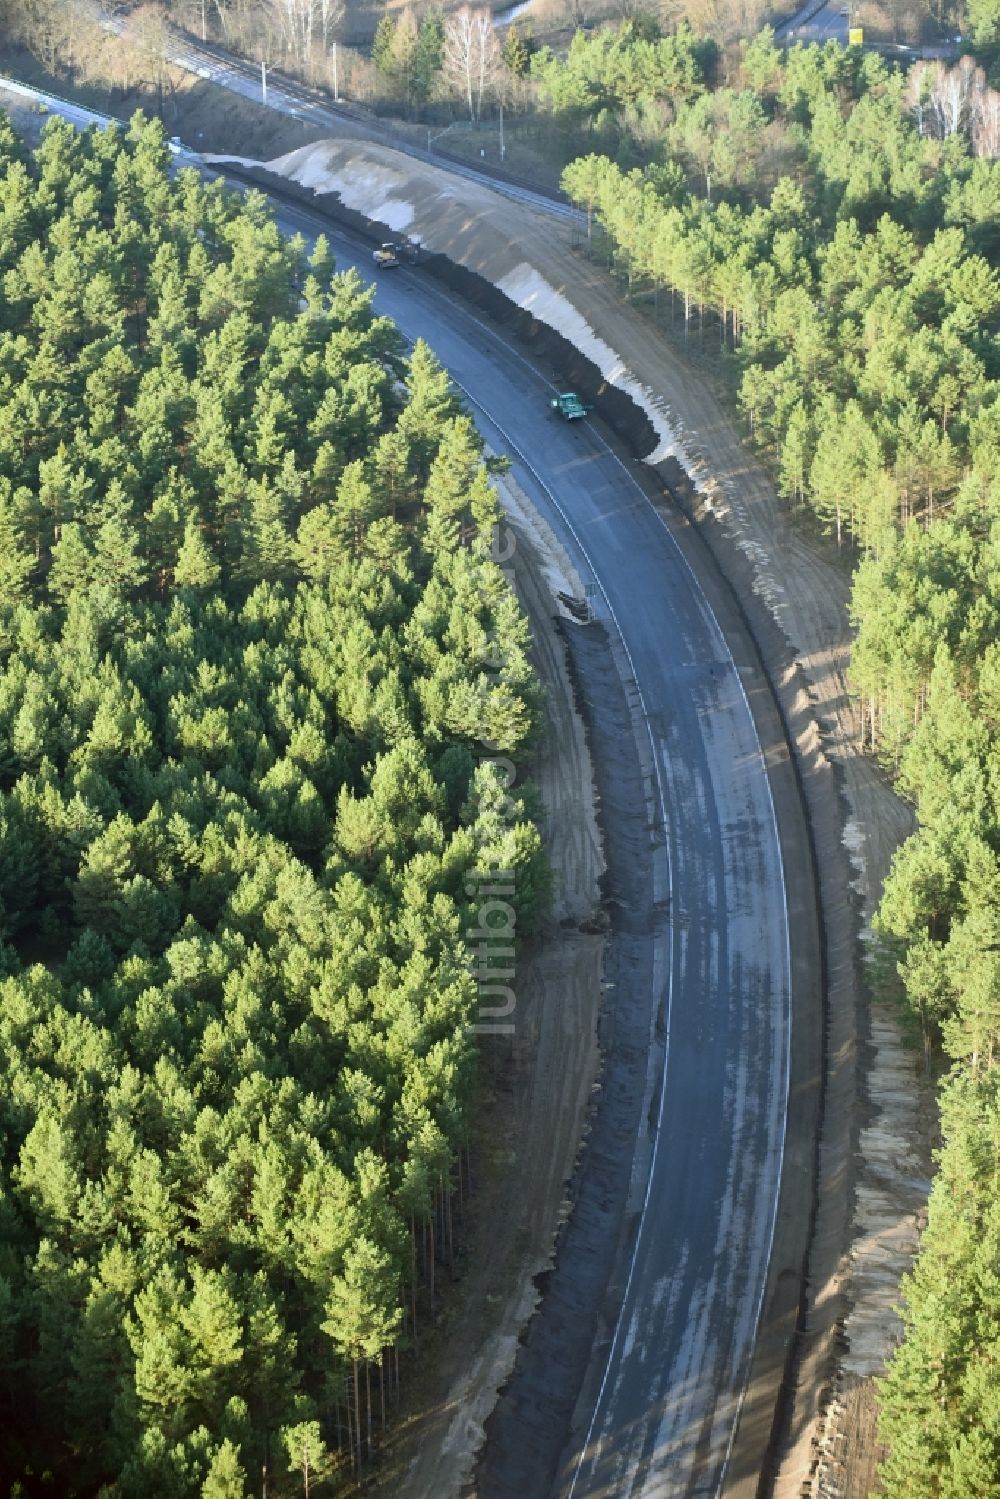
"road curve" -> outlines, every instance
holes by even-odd
[[[583,576],[594,579],[596,614],[614,640],[633,694],[638,751],[647,768],[650,804],[634,807],[635,835],[651,844],[649,1044],[645,1070],[648,1127],[630,1147],[632,1231],[621,1256],[622,1302],[608,1342],[595,1346],[590,1376],[578,1381],[596,1397],[560,1434],[567,1439],[558,1479],[532,1492],[584,1499],[721,1493],[747,1385],[765,1289],[781,1178],[788,1093],[791,1014],[788,906],[771,786],[741,675],[701,586],[674,538],[626,467],[590,423],[563,425],[547,417],[547,385],[518,352],[413,272],[401,271],[379,283],[378,304],[410,337],[425,336],[471,398],[488,441],[512,457],[514,475],[567,547]],[[280,204],[276,215],[285,229],[330,234],[341,260],[369,273],[368,253],[344,243],[324,217]],[[518,1499],[533,1499],[522,1483]]]
[[[611,1345],[594,1351],[602,1373],[591,1421],[569,1442],[555,1492],[576,1498],[718,1494],[723,1486],[751,1363],[767,1275],[781,1176],[788,1089],[791,1012],[787,902],[781,848],[768,776],[740,673],[697,578],[644,491],[590,423],[562,424],[548,415],[549,387],[517,352],[412,272],[379,282],[378,304],[410,337],[425,336],[474,402],[480,426],[494,447],[511,455],[515,477],[563,541],[583,576],[596,581],[596,614],[619,640],[636,690],[642,756],[652,770],[654,873],[650,1004],[649,1068],[651,1138],[636,1141],[632,1178],[640,1222],[627,1258],[627,1287]],[[278,219],[301,231],[316,220],[307,212],[281,207]],[[647,807],[633,809],[643,837],[649,834]],[[530,1499],[519,1478],[518,1499]]]

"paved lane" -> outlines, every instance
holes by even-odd
[[[544,391],[521,363],[480,335],[455,348],[436,308],[422,330],[488,413],[479,419],[500,447],[516,441],[514,473],[604,592],[597,608],[621,633],[643,701],[668,839],[670,901],[653,935],[666,976],[669,1040],[663,1086],[657,1097],[654,1154],[623,1307],[589,1431],[569,1443],[557,1492],[575,1496],[716,1494],[722,1481],[750,1364],[770,1250],[783,1150],[790,1024],[789,938],[782,864],[771,794],[739,673],[702,591],[664,525],[626,471],[588,426],[555,424],[544,416]],[[414,328],[415,303],[402,286],[378,298],[403,327]]]

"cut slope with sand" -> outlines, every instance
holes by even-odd
[[[390,166],[352,144],[329,141],[309,145],[264,163],[241,157],[210,155],[205,159],[214,164],[257,167],[294,182],[318,196],[335,195],[347,207],[396,232],[407,232],[414,241],[434,250],[440,249],[439,235],[424,227],[424,215],[408,197],[412,171],[421,169],[411,158],[388,152],[404,165]],[[507,273],[491,280],[516,305],[559,333],[598,368],[607,383],[623,391],[647,416],[658,441],[645,461],[653,465],[674,457],[697,488],[705,484],[704,467],[689,454],[667,409],[652,389],[642,383],[613,348],[594,329],[576,305],[533,264],[521,258]],[[452,208],[478,192],[474,184],[452,183],[445,173],[437,173],[444,181],[436,186],[439,210]],[[494,249],[510,258],[518,253],[517,240],[505,238]]]

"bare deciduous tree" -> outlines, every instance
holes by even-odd
[[[264,0],[250,26],[250,31],[255,33],[253,49],[278,61],[281,57],[298,69],[309,70],[317,61],[317,51],[325,65],[336,27],[344,13],[344,0]],[[247,30],[245,17],[243,30],[246,37]]]
[[[124,38],[138,55],[139,66],[157,92],[159,101],[159,114],[163,117],[164,92],[168,87],[173,90],[173,70],[170,62],[171,40],[169,21],[163,6],[156,3],[149,3],[141,6],[130,16]]]
[[[261,0],[207,0],[206,16],[214,16],[223,39],[227,45],[234,47],[251,57],[259,57],[262,50],[270,56],[272,39],[271,34],[274,30],[271,0],[262,6]]]
[[[442,64],[445,77],[455,90],[462,93],[466,100],[471,120],[480,119],[484,96],[502,70],[502,53],[490,14],[487,10],[473,10],[468,6],[464,6],[445,22]]]
[[[103,81],[110,87],[120,82],[127,88],[131,80],[150,71],[147,58],[129,37],[118,37],[107,30],[94,10],[82,4],[67,4],[65,0],[20,0],[9,8],[7,22],[12,37],[28,46],[49,73],[58,74],[64,70],[75,72],[84,82]],[[118,8],[112,3],[107,6],[107,14],[114,14]]]
[[[590,9],[589,0],[566,0],[566,10],[573,27],[580,30],[588,23],[590,16]]]
[[[987,87],[978,99],[973,129],[973,140],[977,155],[995,159],[1000,157],[1000,93]]]
[[[320,17],[321,39],[324,55],[328,52],[333,41],[335,29],[344,15],[345,7],[344,0],[320,0]]]
[[[942,61],[918,61],[910,71],[907,87],[907,96],[921,135],[931,135],[943,139],[964,129],[975,137],[984,97],[989,92],[984,71],[969,55],[960,58],[955,67],[949,69]]]
[[[934,74],[933,66],[922,60],[914,64],[907,77],[907,100],[916,121],[918,132],[921,136],[931,133],[932,125],[931,117],[932,113],[930,98]]]
[[[318,0],[270,0],[269,8],[271,12],[274,26],[284,51],[300,64],[306,63],[311,53],[317,13]]]
[[[681,20],[686,20],[699,32],[706,33],[721,41],[751,37],[760,29],[766,9],[766,0],[660,0],[656,10],[663,24],[672,31]],[[643,5],[636,8],[638,12],[649,8]]]
[[[30,49],[48,72],[55,72],[65,53],[67,40],[66,7],[57,0],[24,0],[13,9],[9,22],[13,35]]]

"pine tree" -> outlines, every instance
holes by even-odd
[[[303,1499],[309,1499],[310,1486],[322,1482],[332,1470],[332,1459],[322,1439],[319,1423],[315,1420],[299,1422],[282,1430],[282,1440],[287,1455],[289,1472],[301,1474]]]
[[[516,23],[511,23],[506,29],[503,45],[503,53],[504,63],[513,77],[526,78],[530,68],[531,52],[528,43]]]
[[[423,340],[417,339],[406,367],[408,400],[397,424],[397,430],[410,447],[414,475],[419,480],[426,480],[432,460],[440,442],[441,432],[448,419],[458,413],[460,404],[447,374]]]
[[[27,596],[28,584],[35,567],[35,560],[25,545],[8,486],[5,494],[4,487],[0,484],[0,605],[10,607],[15,605]]]
[[[65,603],[74,595],[88,588],[93,578],[95,564],[93,552],[87,541],[83,528],[75,523],[70,523],[62,527],[62,533],[52,555],[52,566],[48,579],[49,590],[56,598]]]
[[[102,505],[102,514],[93,542],[93,559],[90,580],[98,591],[117,603],[136,591],[146,580],[149,571],[142,556],[139,529],[130,513],[130,508],[120,485],[114,480]]]
[[[173,579],[176,587],[197,590],[210,590],[217,584],[221,571],[206,541],[198,517],[191,512],[185,520],[183,540],[178,551],[173,571]]]
[[[134,829],[128,818],[123,815],[115,819],[101,836],[91,844],[82,863],[74,892],[74,909],[80,923],[96,932],[113,938],[118,929],[119,905],[125,884],[135,873],[133,846]]]
[[[268,480],[252,481],[248,487],[250,505],[247,530],[244,539],[240,570],[243,577],[252,582],[281,579],[290,575],[294,565],[294,547],[288,530],[287,507],[278,487]]]
[[[218,1426],[228,1397],[230,1371],[242,1364],[244,1354],[242,1317],[230,1275],[193,1266],[193,1292],[180,1311],[179,1322],[185,1336],[189,1398],[196,1402],[200,1412],[210,1428]]]
[[[320,234],[316,239],[308,258],[308,263],[310,268],[320,285],[325,291],[336,270],[336,262],[326,235]]]
[[[380,19],[376,28],[372,49],[372,62],[376,70],[383,78],[390,79],[393,73],[393,47],[396,29],[396,24],[391,16],[385,15]]]
[[[334,1277],[326,1305],[326,1317],[322,1325],[338,1352],[352,1363],[355,1421],[355,1442],[358,1462],[371,1453],[373,1422],[370,1395],[365,1399],[366,1414],[365,1430],[362,1425],[361,1364],[370,1365],[397,1337],[402,1318],[402,1310],[398,1303],[398,1272],[389,1254],[368,1238],[358,1238],[345,1253],[343,1274]],[[369,1378],[365,1377],[366,1391],[370,1389]]]
[[[201,1489],[201,1499],[247,1499],[246,1474],[240,1462],[239,1451],[227,1438],[213,1455],[210,1468]]]
[[[439,10],[431,9],[422,18],[419,25],[416,52],[413,64],[411,84],[414,100],[425,101],[432,97],[442,69],[444,44],[444,22]]]
[[[424,491],[424,500],[428,512],[427,545],[430,552],[449,554],[455,551],[466,530],[462,523],[469,521],[475,486],[477,508],[482,506],[484,497],[476,482],[481,483],[481,444],[469,417],[458,417],[451,420],[446,427],[437,453],[433,461]]]
[[[418,25],[412,9],[406,7],[397,21],[391,47],[391,72],[403,99],[408,104],[412,102],[414,94],[414,77],[419,47]]]
[[[366,476],[364,463],[355,460],[346,467],[339,482],[335,501],[331,508],[333,517],[344,545],[351,556],[357,558],[362,549],[366,533],[377,513],[376,498]]]

